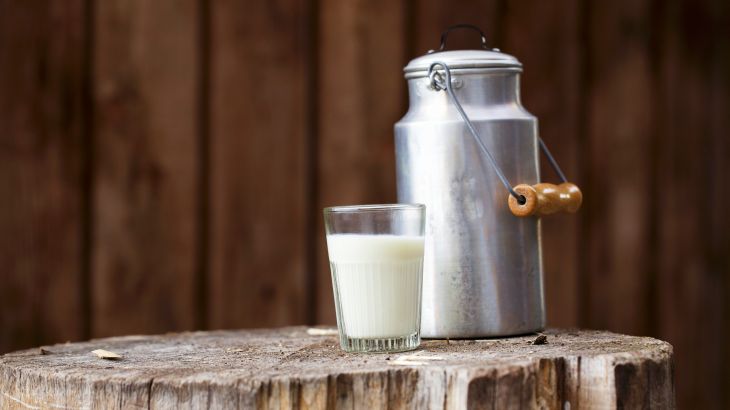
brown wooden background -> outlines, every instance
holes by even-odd
[[[683,408],[722,408],[730,406],[730,225],[727,213],[730,185],[730,4],[725,0],[555,0],[384,0],[170,1],[114,0],[0,1],[0,352],[47,343],[119,334],[333,322],[334,313],[319,210],[325,205],[395,201],[392,125],[407,109],[402,67],[409,59],[437,46],[440,30],[451,23],[470,21],[486,28],[490,42],[524,62],[523,102],[539,118],[541,133],[569,175],[585,189],[585,208],[576,216],[546,217],[543,227],[549,325],[598,328],[662,338],[675,345],[678,400]],[[450,45],[467,48],[477,43],[468,34],[455,35]]]

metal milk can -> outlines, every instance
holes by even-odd
[[[523,67],[515,57],[487,47],[483,33],[472,25],[457,25],[442,33],[440,50],[414,59],[404,69],[410,97],[409,110],[395,126],[395,136],[398,202],[426,204],[427,213],[421,324],[422,336],[428,338],[462,338],[513,335],[544,329],[545,319],[540,234],[540,216],[560,211],[576,212],[582,200],[579,188],[567,181],[537,134],[537,119],[520,104],[519,77]],[[443,51],[447,35],[453,28],[471,28],[480,32],[482,49],[474,50]],[[540,183],[538,149],[543,150],[563,183],[556,185]]]

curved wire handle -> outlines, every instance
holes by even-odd
[[[445,90],[453,102],[462,118],[466,124],[468,129],[482,151],[487,157],[500,180],[505,187],[509,192],[521,205],[526,202],[526,198],[515,191],[504,174],[489,150],[480,139],[476,130],[458,100],[452,87],[450,67],[442,62],[434,62],[429,67],[428,72],[428,76],[431,81],[431,86],[437,91]],[[558,176],[562,182],[567,182],[565,176],[544,142],[538,137],[540,147]],[[444,75],[435,70],[436,66],[441,66],[443,70]]]

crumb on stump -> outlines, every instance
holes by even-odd
[[[541,334],[537,336],[532,343],[534,345],[540,345],[547,344],[547,336],[543,334]]]

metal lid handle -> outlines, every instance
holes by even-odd
[[[480,35],[482,49],[488,49],[486,42],[486,37],[482,30],[478,27],[474,25],[468,24],[457,24],[448,27],[443,31],[441,35],[439,51],[443,51],[445,49],[446,41],[448,34],[452,31],[456,29],[469,29],[477,31]]]

